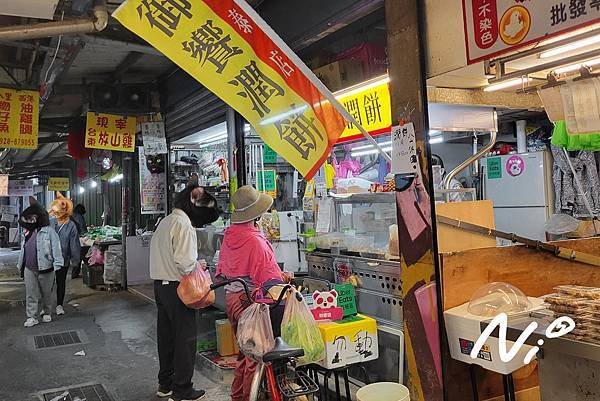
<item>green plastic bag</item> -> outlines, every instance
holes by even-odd
[[[293,347],[303,348],[305,355],[298,360],[298,365],[304,365],[312,363],[317,363],[325,358],[325,345],[320,333],[318,326],[304,300],[300,301],[294,296],[288,296],[286,300],[286,305],[282,321],[281,330],[283,340]]]

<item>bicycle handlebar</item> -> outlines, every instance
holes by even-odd
[[[248,299],[254,302],[248,288],[248,284],[244,280],[240,278],[232,278],[234,279],[229,279],[216,283],[211,284],[210,289],[215,290],[230,284],[237,282],[243,285],[244,291]],[[274,304],[269,307],[274,308],[278,306],[282,301],[284,296],[293,286],[289,284],[285,285],[280,293],[278,298]],[[303,299],[302,295],[296,291],[295,294],[297,300],[301,302]]]

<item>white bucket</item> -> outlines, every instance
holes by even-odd
[[[379,382],[381,383],[376,383],[365,386],[358,390],[357,395],[357,401],[410,401],[410,394],[408,388],[398,383],[386,382]]]

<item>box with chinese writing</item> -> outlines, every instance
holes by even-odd
[[[377,359],[379,355],[377,324],[375,320],[367,316],[358,314],[360,315],[351,316],[342,320],[333,322],[322,322],[318,324],[322,337],[325,343],[326,353],[326,358],[319,364],[327,369],[333,369],[353,364]]]

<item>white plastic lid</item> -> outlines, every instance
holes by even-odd
[[[516,287],[508,283],[500,282],[494,282],[486,285],[477,290],[471,298],[468,306],[468,310],[471,314],[483,317],[494,317],[501,313],[505,313],[508,315],[526,312],[532,308],[532,303],[524,293]]]

